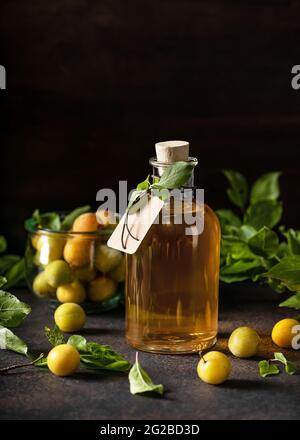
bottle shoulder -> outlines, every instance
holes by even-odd
[[[212,216],[213,217],[219,222],[219,221],[218,217],[216,213],[209,205],[205,203],[204,206],[205,212]]]
[[[207,217],[208,216],[212,224],[213,222],[215,226],[218,230],[220,233],[220,224],[219,219],[216,213],[215,212],[209,205],[205,204],[204,205],[205,217]]]

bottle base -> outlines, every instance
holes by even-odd
[[[190,354],[194,353],[211,348],[215,345],[217,341],[216,335],[206,339],[191,339],[187,341],[184,341],[175,337],[171,338],[171,337],[153,340],[141,341],[135,341],[127,337],[127,343],[134,348],[140,351],[148,352],[158,354],[178,355],[183,354]]]

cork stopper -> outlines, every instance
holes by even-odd
[[[173,163],[179,161],[188,161],[189,157],[189,142],[184,141],[180,141],[168,141],[156,143],[155,146],[156,151],[157,161],[167,163]]]

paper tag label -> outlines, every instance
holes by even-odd
[[[164,206],[164,202],[157,196],[151,196],[143,205],[140,209],[134,212],[130,212],[129,214],[125,213],[122,217],[106,244],[110,247],[129,254],[134,254],[137,250],[153,223]]]

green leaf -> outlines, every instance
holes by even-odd
[[[269,258],[275,255],[278,249],[279,244],[279,240],[277,235],[275,232],[264,226],[254,235],[249,239],[248,244],[249,248],[256,254],[264,257]]]
[[[241,260],[238,261],[233,263],[232,265],[222,268],[222,274],[226,275],[244,273],[250,271],[255,268],[260,267],[262,265],[261,261],[257,259],[253,261]]]
[[[251,279],[251,274],[243,274],[223,275],[221,272],[220,279],[221,281],[228,284],[232,283],[245,281]]]
[[[251,190],[250,197],[250,203],[253,204],[263,200],[277,200],[280,194],[279,184],[278,181],[281,174],[280,172],[271,172],[261,176],[253,185]]]
[[[149,188],[150,187],[150,183],[149,179],[150,175],[149,176],[148,174],[147,179],[146,179],[142,182],[139,183],[136,188],[138,190],[145,190]]]
[[[266,360],[263,360],[258,363],[259,369],[259,373],[261,377],[266,377],[272,375],[276,375],[280,373],[280,371],[278,367],[276,365],[272,364]]]
[[[147,372],[143,369],[138,360],[138,354],[137,354],[135,363],[132,367],[129,373],[130,393],[134,395],[136,394],[140,394],[148,392],[154,392],[162,396],[164,392],[164,386],[161,384],[155,385],[150,377]]]
[[[259,266],[259,267],[253,269],[252,273],[251,274],[251,278],[253,282],[256,282],[260,280],[264,277],[265,269],[263,266]],[[265,261],[264,262],[265,264]]]
[[[30,306],[22,302],[17,298],[13,295],[7,292],[0,290],[0,325],[8,327],[17,327],[30,312],[31,310]]]
[[[271,229],[278,224],[281,218],[282,214],[282,205],[280,202],[273,200],[265,200],[261,201],[249,206],[245,214],[244,223],[252,226],[258,230],[265,226]]]
[[[10,268],[18,262],[20,261],[21,257],[16,255],[5,255],[1,257],[0,258],[0,275],[4,275]]]
[[[241,223],[241,219],[230,210],[228,209],[221,209],[216,211],[216,213],[219,219],[221,227],[222,234],[230,234],[232,231],[232,227],[236,228],[240,227]]]
[[[286,287],[285,286],[280,280],[276,280],[276,279],[269,278],[267,281],[268,284],[270,288],[278,293],[282,293],[286,291]]]
[[[7,247],[7,243],[5,238],[4,236],[0,236],[0,253],[4,252],[5,251]]]
[[[232,203],[233,203],[244,211],[245,206],[248,198],[248,185],[246,180],[244,176],[240,173],[236,171],[230,170],[224,170],[223,172],[230,184],[230,188],[227,189],[227,194]]]
[[[61,223],[59,214],[55,212],[51,212],[40,214],[39,209],[35,210],[32,216],[35,222],[37,228],[49,229],[50,230],[57,231],[61,230]]]
[[[298,372],[298,367],[293,363],[289,361],[288,360],[285,366],[285,372],[290,375],[292,375]]]
[[[221,240],[221,245],[222,253],[223,255],[227,255],[229,254],[231,258],[235,260],[246,259],[255,259],[256,255],[250,250],[247,243],[243,241],[236,237],[228,236],[224,236],[224,234]]]
[[[290,255],[290,251],[286,242],[281,242],[279,245],[277,253],[277,257],[280,259],[284,258],[285,257]]]
[[[278,279],[289,285],[300,284],[300,256],[289,256],[283,258],[280,262],[272,267],[265,275],[267,277]]]
[[[228,209],[220,209],[216,211],[216,213],[219,219],[221,224],[228,224],[236,226],[240,226],[241,224],[241,220],[232,210]]]
[[[5,277],[1,276],[0,277],[0,288],[6,284],[7,280]]]
[[[236,274],[228,275],[224,274],[224,276],[221,271],[220,278],[221,281],[229,284],[232,283],[245,281],[251,279],[251,274]]]
[[[220,279],[224,282],[228,283],[245,281],[252,278],[253,271],[260,268],[262,269],[262,263],[259,259],[251,261],[243,260],[237,261],[230,265],[222,267],[220,273]]]
[[[76,218],[85,213],[90,211],[91,207],[90,205],[84,205],[86,206],[79,207],[75,209],[67,215],[64,218],[61,223],[60,229],[63,231],[67,231],[71,229]],[[55,225],[58,226],[58,223]]]
[[[85,338],[79,335],[73,335],[68,339],[67,343],[71,345],[76,348],[79,352],[86,352],[87,350],[87,342]]]
[[[38,227],[38,226],[35,219],[32,217],[28,218],[24,221],[24,226],[26,231],[30,232],[34,232]]]
[[[296,373],[298,369],[296,365],[293,363],[287,360],[285,356],[281,353],[279,352],[275,352],[274,355],[274,360],[277,361],[281,362],[285,367],[285,372],[290,375],[292,375]]]
[[[7,279],[7,283],[5,286],[6,290],[17,285],[22,281],[25,279],[25,262],[24,258],[22,258],[17,262],[7,271],[5,275]]]
[[[158,183],[151,185],[153,188],[162,189],[171,189],[180,188],[186,184],[190,178],[194,169],[194,165],[183,161],[179,161],[167,167],[163,173]]]
[[[23,341],[10,330],[7,328],[0,325],[0,349],[6,349],[22,354],[26,355],[28,351],[28,348],[25,342]]]
[[[275,352],[274,355],[274,360],[276,360],[284,364],[285,365],[287,361],[285,357],[282,353],[278,352]]]
[[[126,372],[128,371],[130,367],[130,363],[128,361],[124,360],[118,360],[110,361],[109,363],[105,363],[104,364],[103,359],[97,359],[92,353],[91,355],[85,354],[81,354],[80,359],[85,368],[91,369],[95,371],[107,370],[117,372]]]
[[[300,284],[298,283],[293,283],[283,282],[282,280],[282,283],[286,288],[292,292],[300,292]]]
[[[50,344],[54,346],[60,345],[65,343],[64,335],[63,334],[57,325],[56,324],[52,330],[48,327],[46,327],[44,328],[45,332],[45,334]]]
[[[124,372],[128,371],[131,365],[123,356],[113,351],[110,346],[103,345],[93,342],[87,342],[86,339],[79,335],[74,335],[69,338],[68,343],[73,346],[79,351],[81,363],[87,368],[94,370],[107,370],[120,372]]]
[[[298,310],[300,309],[300,292],[297,293],[286,300],[279,304],[279,307],[285,307],[292,308]]]
[[[300,234],[294,230],[293,229],[289,229],[286,234],[289,249],[292,255],[300,255]]]
[[[251,226],[244,224],[246,225],[242,225],[239,231],[239,237],[240,239],[246,241],[244,242],[248,242],[249,239],[257,233],[257,230]]]

